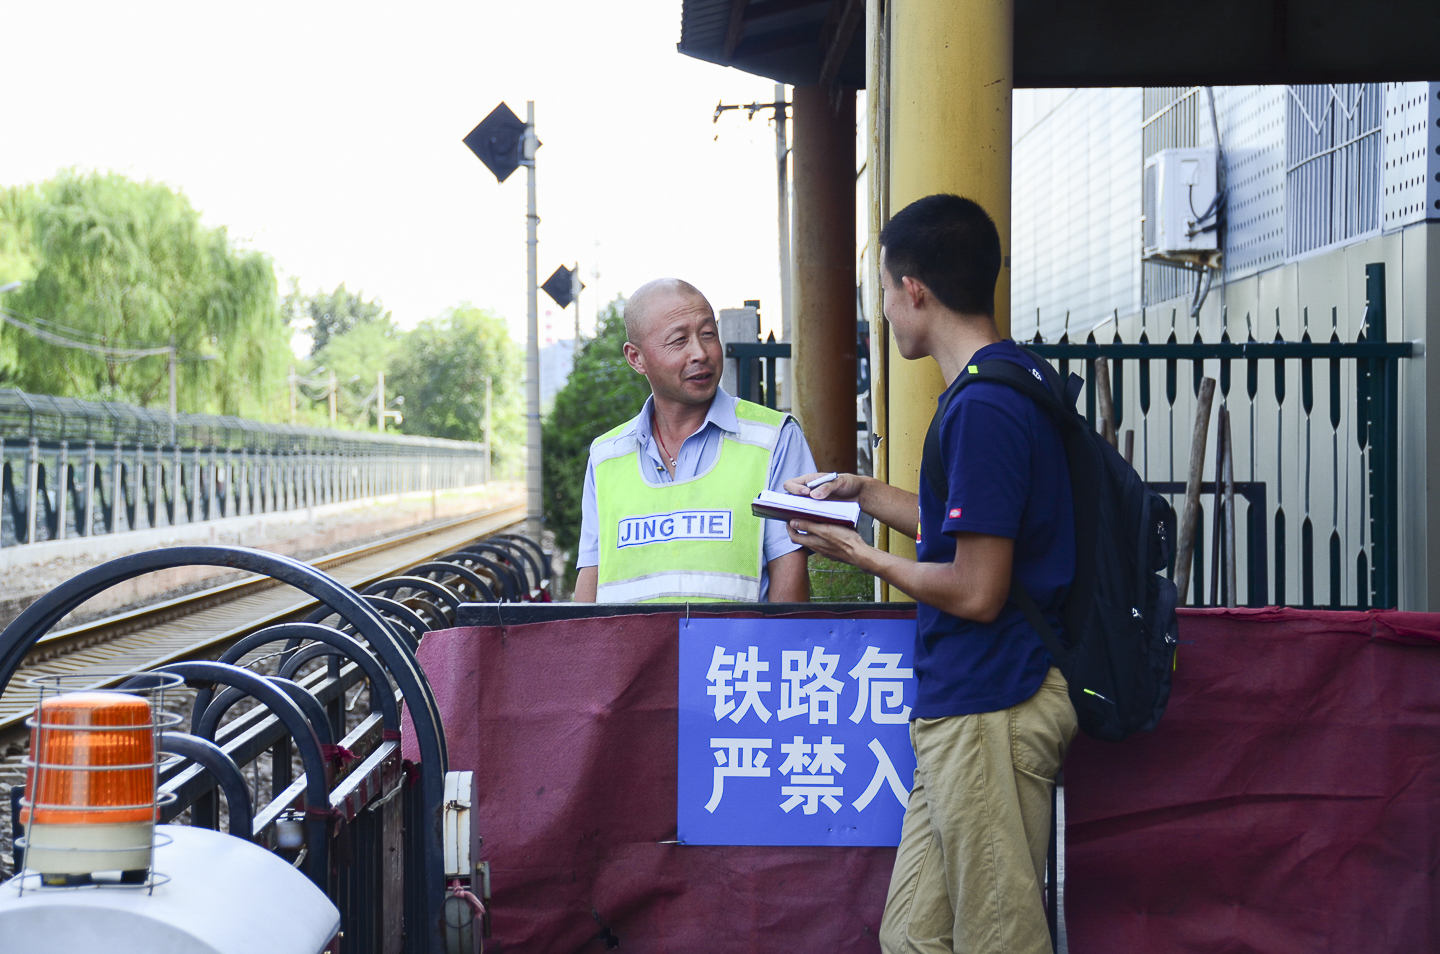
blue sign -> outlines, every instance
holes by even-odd
[[[909,738],[909,720],[917,688],[910,662],[916,629],[911,620],[745,619],[680,620],[677,838],[683,844],[896,846],[899,842],[903,815],[916,764]]]

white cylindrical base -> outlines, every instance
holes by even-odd
[[[30,825],[24,855],[25,867],[44,875],[85,875],[102,871],[133,871],[151,868],[153,846],[153,821],[140,822],[85,824],[48,824],[34,823]]]

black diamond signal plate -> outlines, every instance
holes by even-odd
[[[464,138],[463,142],[496,177],[498,181],[504,182],[520,164],[522,157],[522,139],[527,125],[514,114],[506,104],[502,102]]]
[[[561,265],[540,287],[563,309],[568,306],[574,299],[574,273],[566,266]],[[584,284],[580,281],[579,288],[583,290]]]

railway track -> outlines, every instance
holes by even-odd
[[[32,677],[146,670],[169,663],[213,657],[235,641],[276,623],[302,619],[318,607],[317,601],[304,593],[266,577],[251,577],[48,634],[34,645],[0,697],[0,747],[25,738],[24,721],[34,707],[35,691],[25,683]],[[480,537],[497,534],[524,520],[524,506],[511,505],[330,554],[308,562],[356,591],[454,551]],[[96,687],[119,681],[95,679]]]

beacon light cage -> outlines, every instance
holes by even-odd
[[[37,692],[37,707],[25,724],[31,729],[30,755],[22,761],[28,776],[21,805],[25,835],[15,840],[25,859],[16,886],[22,895],[28,886],[47,888],[118,886],[150,890],[167,879],[151,866],[158,837],[155,827],[159,807],[174,799],[174,795],[158,796],[159,731],[180,723],[181,715],[164,710],[165,692],[184,683],[177,674],[150,679],[144,688],[120,690],[96,688],[125,673],[51,674],[26,680]]]

